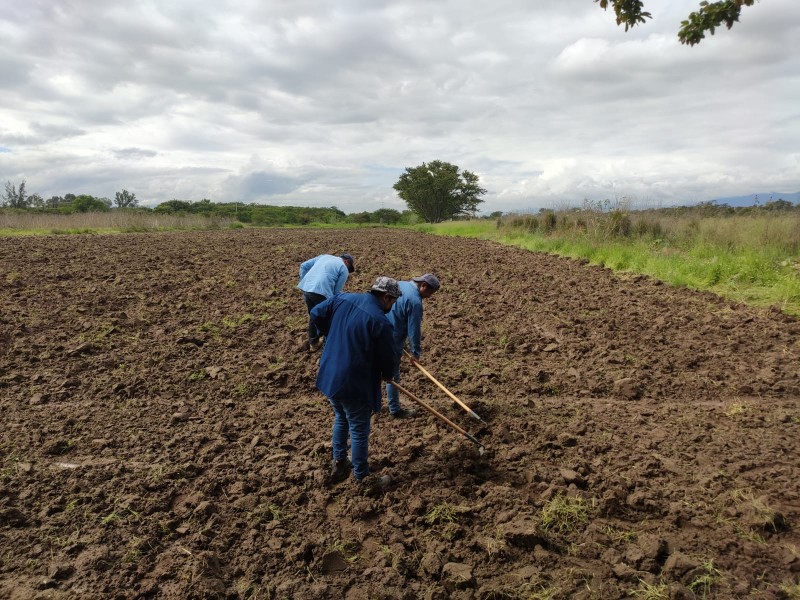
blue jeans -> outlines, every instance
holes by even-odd
[[[354,476],[356,480],[361,480],[369,474],[368,459],[368,443],[371,425],[371,419],[372,409],[369,402],[362,399],[354,399],[340,400],[328,399],[334,411],[334,419],[332,437],[333,459],[338,462],[347,458],[348,440],[349,435],[351,448],[351,461],[353,465]]]
[[[387,382],[386,387],[387,402],[389,411],[391,414],[395,414],[401,410],[401,406],[399,396],[399,390],[394,386]],[[400,371],[400,362],[398,359],[395,363],[393,379],[399,381]]]
[[[311,292],[303,292],[304,300],[310,315],[312,309],[326,299],[323,295]],[[317,343],[320,337],[320,333],[312,323],[309,318],[308,331],[309,342]]]

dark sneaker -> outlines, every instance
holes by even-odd
[[[308,345],[310,352],[316,352],[320,350],[323,346],[323,344],[321,340],[317,340],[315,341],[310,341]]]
[[[331,483],[337,483],[343,481],[348,478],[351,472],[352,465],[349,459],[346,458],[339,461],[332,461],[332,469],[330,477]]]
[[[357,480],[357,485],[359,489],[364,495],[373,496],[385,492],[391,483],[391,479],[387,474],[379,477],[374,475],[369,475],[360,480]]]
[[[390,413],[392,417],[401,419],[408,418],[415,418],[418,414],[418,410],[412,409],[401,408],[398,412],[394,413]]]

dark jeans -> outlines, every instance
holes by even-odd
[[[323,295],[311,292],[303,292],[304,300],[310,315],[312,309],[327,298]],[[320,337],[320,333],[312,323],[309,318],[308,331],[309,342],[317,343]]]
[[[361,480],[369,474],[368,457],[368,445],[371,426],[371,418],[372,410],[369,402],[362,399],[337,400],[329,399],[334,412],[334,421],[332,435],[333,457],[336,462],[347,458],[347,449],[348,436],[350,441],[351,459],[355,480]]]

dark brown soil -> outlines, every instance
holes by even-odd
[[[790,318],[574,261],[474,240],[442,238],[394,230],[269,230],[0,239],[0,598],[50,598],[481,598],[628,598],[796,598],[800,573],[800,323]],[[394,482],[384,494],[364,496],[351,481],[328,486],[332,410],[314,386],[318,355],[295,351],[304,334],[307,313],[296,285],[300,262],[319,253],[354,253],[358,268],[345,290],[362,292],[378,274],[407,278],[431,270],[441,277],[443,289],[426,302],[422,364],[489,423],[474,421],[409,364],[402,382],[481,441],[486,453],[430,415],[400,422],[379,414],[374,421],[370,461]]]

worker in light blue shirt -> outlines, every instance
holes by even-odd
[[[316,305],[342,291],[350,273],[355,272],[354,259],[350,254],[345,253],[340,256],[325,254],[317,256],[302,263],[299,270],[300,281],[297,287],[303,292],[304,300],[310,316],[312,310]],[[308,342],[302,346],[313,351],[320,347],[320,334],[309,317],[308,332]]]
[[[410,281],[399,281],[398,285],[402,295],[395,304],[387,316],[393,327],[393,346],[395,358],[394,369],[394,380],[399,381],[400,371],[400,364],[406,340],[408,340],[410,353],[417,360],[421,354],[421,327],[423,315],[423,309],[422,300],[431,297],[440,287],[440,280],[434,275],[429,273],[414,278]],[[416,416],[416,409],[406,409],[401,407],[398,390],[394,386],[387,382],[386,387],[388,407],[391,416],[398,418],[406,418]]]
[[[336,295],[315,306],[310,313],[315,326],[326,338],[316,381],[317,388],[328,398],[334,413],[332,438],[333,456],[330,481],[334,483],[346,479],[352,470],[356,483],[364,484],[370,472],[368,462],[368,445],[372,413],[380,408],[381,396],[381,380],[391,378],[394,364],[394,353],[392,347],[392,327],[386,316],[401,293],[394,279],[384,276],[376,279],[369,292],[360,294],[346,293]],[[378,488],[384,488],[390,481],[385,475],[372,483]],[[349,438],[352,461],[347,460]]]

